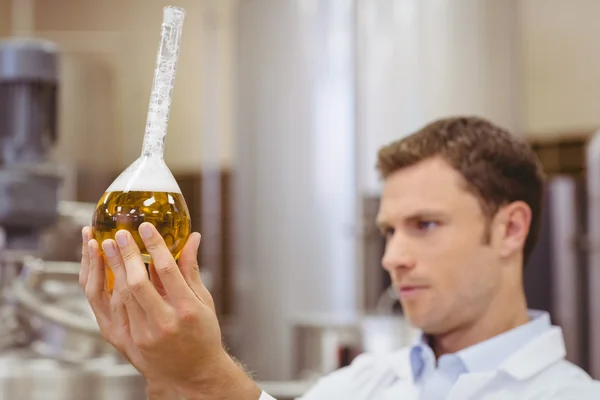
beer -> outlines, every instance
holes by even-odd
[[[105,192],[99,201],[93,217],[93,236],[100,244],[107,239],[114,239],[117,231],[123,229],[131,233],[142,254],[142,258],[145,263],[150,263],[152,260],[138,232],[139,225],[144,222],[149,222],[153,224],[161,235],[174,258],[177,259],[191,231],[191,223],[188,209],[185,200],[180,192],[138,190],[125,192],[117,190]],[[110,293],[114,287],[114,275],[107,265],[106,272],[106,288]]]
[[[114,239],[118,230],[126,230],[130,232],[141,251],[143,261],[147,264],[151,262],[151,257],[139,235],[138,228],[144,222],[152,223],[164,239],[173,257],[177,259],[191,231],[189,211],[176,181],[164,160],[164,149],[174,81],[181,41],[181,34],[185,13],[183,9],[169,6],[164,8],[160,42],[156,60],[154,80],[151,92],[141,156],[125,169],[106,190],[98,203],[93,216],[92,227],[94,237],[100,244],[107,239]],[[114,287],[114,275],[108,266],[106,272],[106,289],[111,293]]]

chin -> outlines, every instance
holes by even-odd
[[[404,312],[404,316],[410,325],[415,328],[422,329],[424,328],[422,327],[427,325],[427,318],[423,315],[422,314],[409,309],[404,309],[403,314]]]
[[[408,322],[412,327],[420,330],[427,334],[434,334],[438,333],[439,324],[435,322],[435,318],[436,319],[431,311],[427,311],[413,310],[407,309],[409,310],[404,311],[404,316]]]

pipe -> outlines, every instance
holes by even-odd
[[[553,292],[552,305],[553,313],[557,323],[562,327],[564,333],[568,360],[580,366],[583,361],[581,351],[582,326],[581,309],[582,304],[580,271],[578,265],[576,242],[578,231],[577,227],[576,196],[576,186],[573,178],[565,176],[554,177],[548,188],[550,198],[549,205],[549,212],[552,224],[551,235],[551,250],[553,260],[552,271],[552,284]]]
[[[600,129],[592,137],[587,148],[587,182],[588,204],[588,282],[589,288],[588,292],[589,338],[589,371],[593,378],[600,379]]]

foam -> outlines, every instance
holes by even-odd
[[[157,55],[154,78],[149,103],[142,154],[149,156],[159,154],[163,152],[172,99],[172,95],[178,62],[179,53],[181,45],[182,29],[185,13],[182,8],[170,7],[164,7],[163,24],[161,32],[161,39]]]
[[[179,7],[172,6],[164,7],[163,15],[163,19],[164,23],[169,24],[181,25],[183,22],[185,16],[185,12],[183,8]]]
[[[111,192],[118,191],[128,192],[131,191],[142,191],[165,192],[181,194],[181,190],[177,182],[169,169],[162,159],[156,158],[140,157],[122,172],[109,187],[107,190]]]

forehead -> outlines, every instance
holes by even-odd
[[[425,211],[455,213],[469,211],[476,213],[480,212],[479,202],[475,196],[466,190],[466,185],[460,173],[440,158],[432,158],[399,170],[387,177],[384,184],[380,207],[380,218],[389,219],[402,217]]]

